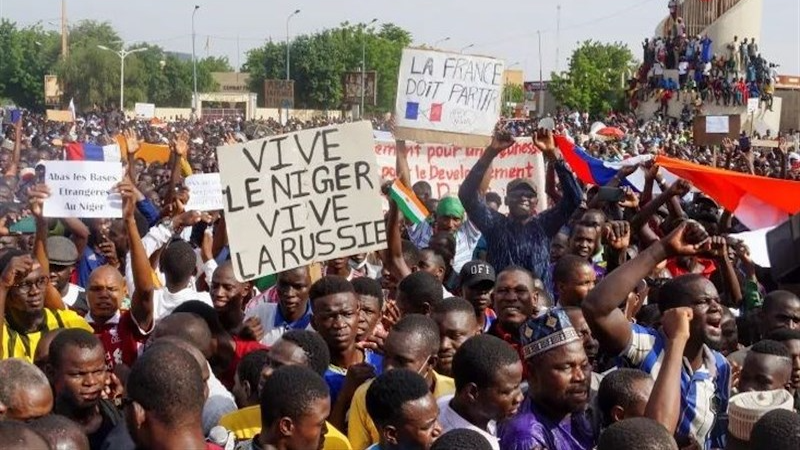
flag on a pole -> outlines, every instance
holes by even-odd
[[[393,199],[405,217],[413,223],[417,224],[423,221],[428,217],[429,213],[426,207],[417,197],[412,190],[408,189],[400,180],[395,180],[389,190],[390,197]]]
[[[660,167],[673,174],[690,182],[697,188],[727,210],[732,212],[743,224],[752,230],[760,229],[778,225],[787,220],[789,216],[800,212],[800,182],[759,176],[715,168],[696,164],[673,158],[658,156],[655,161]]]

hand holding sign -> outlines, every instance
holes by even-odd
[[[367,121],[349,124],[336,125],[257,140],[218,149],[219,161],[226,220],[231,231],[228,235],[236,279],[244,281],[312,263],[386,248],[386,232],[380,197],[372,128]]]
[[[50,196],[50,189],[44,184],[37,184],[29,189],[28,193],[29,201],[29,205],[32,215],[38,220],[43,220],[43,209],[44,201]]]

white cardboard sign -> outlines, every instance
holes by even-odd
[[[244,281],[317,262],[386,248],[386,233],[371,123],[363,121],[308,130],[217,148],[219,162],[229,243],[236,279]]]
[[[121,162],[69,161],[46,161],[37,167],[37,171],[44,169],[45,182],[50,190],[50,196],[44,201],[43,210],[44,216],[62,218],[70,217],[87,218],[122,218],[122,200],[119,194],[113,192],[113,188],[122,180],[123,171]]]
[[[404,49],[399,71],[396,107],[396,124],[398,128],[418,129],[446,133],[455,133],[491,137],[501,111],[504,70],[504,61],[492,58],[420,49]]]
[[[185,179],[185,185],[189,190],[189,200],[185,206],[185,210],[190,211],[216,211],[224,209],[224,204],[221,181],[219,173],[208,173],[206,174],[197,174],[189,176]]]

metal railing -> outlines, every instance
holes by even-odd
[[[678,4],[678,16],[683,18],[686,29],[687,36],[694,36],[701,35],[705,30],[709,26],[713,23],[720,17],[742,0],[684,0]]]

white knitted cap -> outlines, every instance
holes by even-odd
[[[747,392],[736,395],[730,399],[728,413],[729,419],[728,430],[731,435],[743,441],[749,441],[752,428],[759,419],[768,412],[777,409],[793,410],[794,401],[792,396],[786,389],[778,389],[778,390],[755,392]]]

